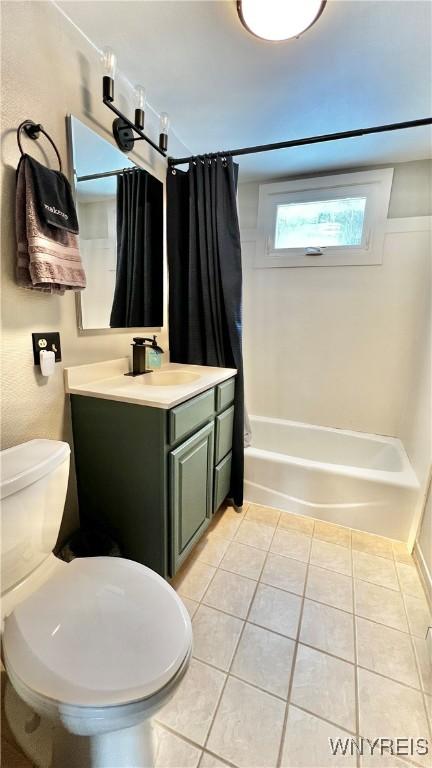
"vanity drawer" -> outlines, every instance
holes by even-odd
[[[219,412],[223,410],[229,406],[234,400],[235,384],[235,378],[232,378],[216,386],[216,411]]]
[[[231,407],[216,417],[216,435],[215,458],[215,463],[217,464],[231,451],[232,445],[233,422],[234,416],[234,406]]]
[[[213,388],[198,396],[181,404],[170,411],[169,418],[169,440],[171,444],[193,431],[212,417],[214,412],[214,390]]]
[[[214,482],[214,488],[213,511],[216,512],[219,508],[229,493],[230,487],[232,454],[230,453],[215,467]]]

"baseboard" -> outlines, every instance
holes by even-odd
[[[414,547],[413,554],[414,559],[421,578],[425,588],[425,591],[432,608],[432,575],[429,569],[424,556],[418,542],[416,542]]]

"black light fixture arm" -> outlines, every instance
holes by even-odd
[[[357,137],[365,135],[429,125],[432,125],[432,117],[420,119],[376,126],[372,127],[315,136],[275,143],[254,146],[206,154],[205,157],[209,158],[224,157],[230,157],[276,150],[325,142]],[[174,158],[168,158],[168,165],[171,167],[191,162],[196,159],[193,155],[192,157]]]
[[[119,148],[126,152],[133,150],[135,141],[144,140],[162,156],[166,157],[166,150],[160,147],[145,134],[143,130],[126,117],[114,104],[114,80],[106,74],[103,78],[103,102],[118,118],[113,122],[113,133]]]

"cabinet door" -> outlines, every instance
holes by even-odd
[[[234,406],[231,407],[216,417],[216,438],[215,463],[217,464],[231,451],[232,445],[233,426],[234,416]]]
[[[171,546],[171,576],[175,573],[209,523],[212,511],[214,423],[212,421],[170,453],[170,508],[172,537]]]

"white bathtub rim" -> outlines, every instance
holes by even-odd
[[[374,441],[380,441],[391,444],[397,448],[401,447],[405,453],[403,445],[400,439],[396,437],[374,433],[369,433],[362,431],[357,431],[334,427],[287,419],[255,415],[250,414],[249,417],[252,422],[254,420],[262,423],[281,424],[309,430],[316,430],[330,432],[337,434],[341,434],[360,439],[366,439]]]
[[[401,440],[397,438],[386,436],[309,424],[290,420],[251,415],[250,419],[252,428],[252,444],[245,449],[245,454],[258,458],[279,463],[289,463],[295,466],[310,467],[315,470],[330,474],[339,474],[392,485],[415,490],[419,490],[419,482]],[[253,421],[294,427],[312,431],[321,431],[342,434],[355,439],[365,439],[390,445],[397,451],[403,468],[395,471],[375,469],[344,464],[339,464],[312,459],[305,459],[284,453],[272,451],[254,446],[253,441]]]
[[[310,468],[319,473],[335,475],[340,475],[357,478],[369,482],[377,482],[406,489],[419,490],[419,484],[416,476],[411,466],[405,467],[400,471],[390,471],[359,468],[348,465],[343,465],[300,458],[286,454],[274,452],[264,449],[256,448],[252,445],[245,449],[245,459],[249,456],[271,463],[288,464],[294,466],[306,468]],[[248,480],[247,473],[247,466],[246,469],[246,480]]]

